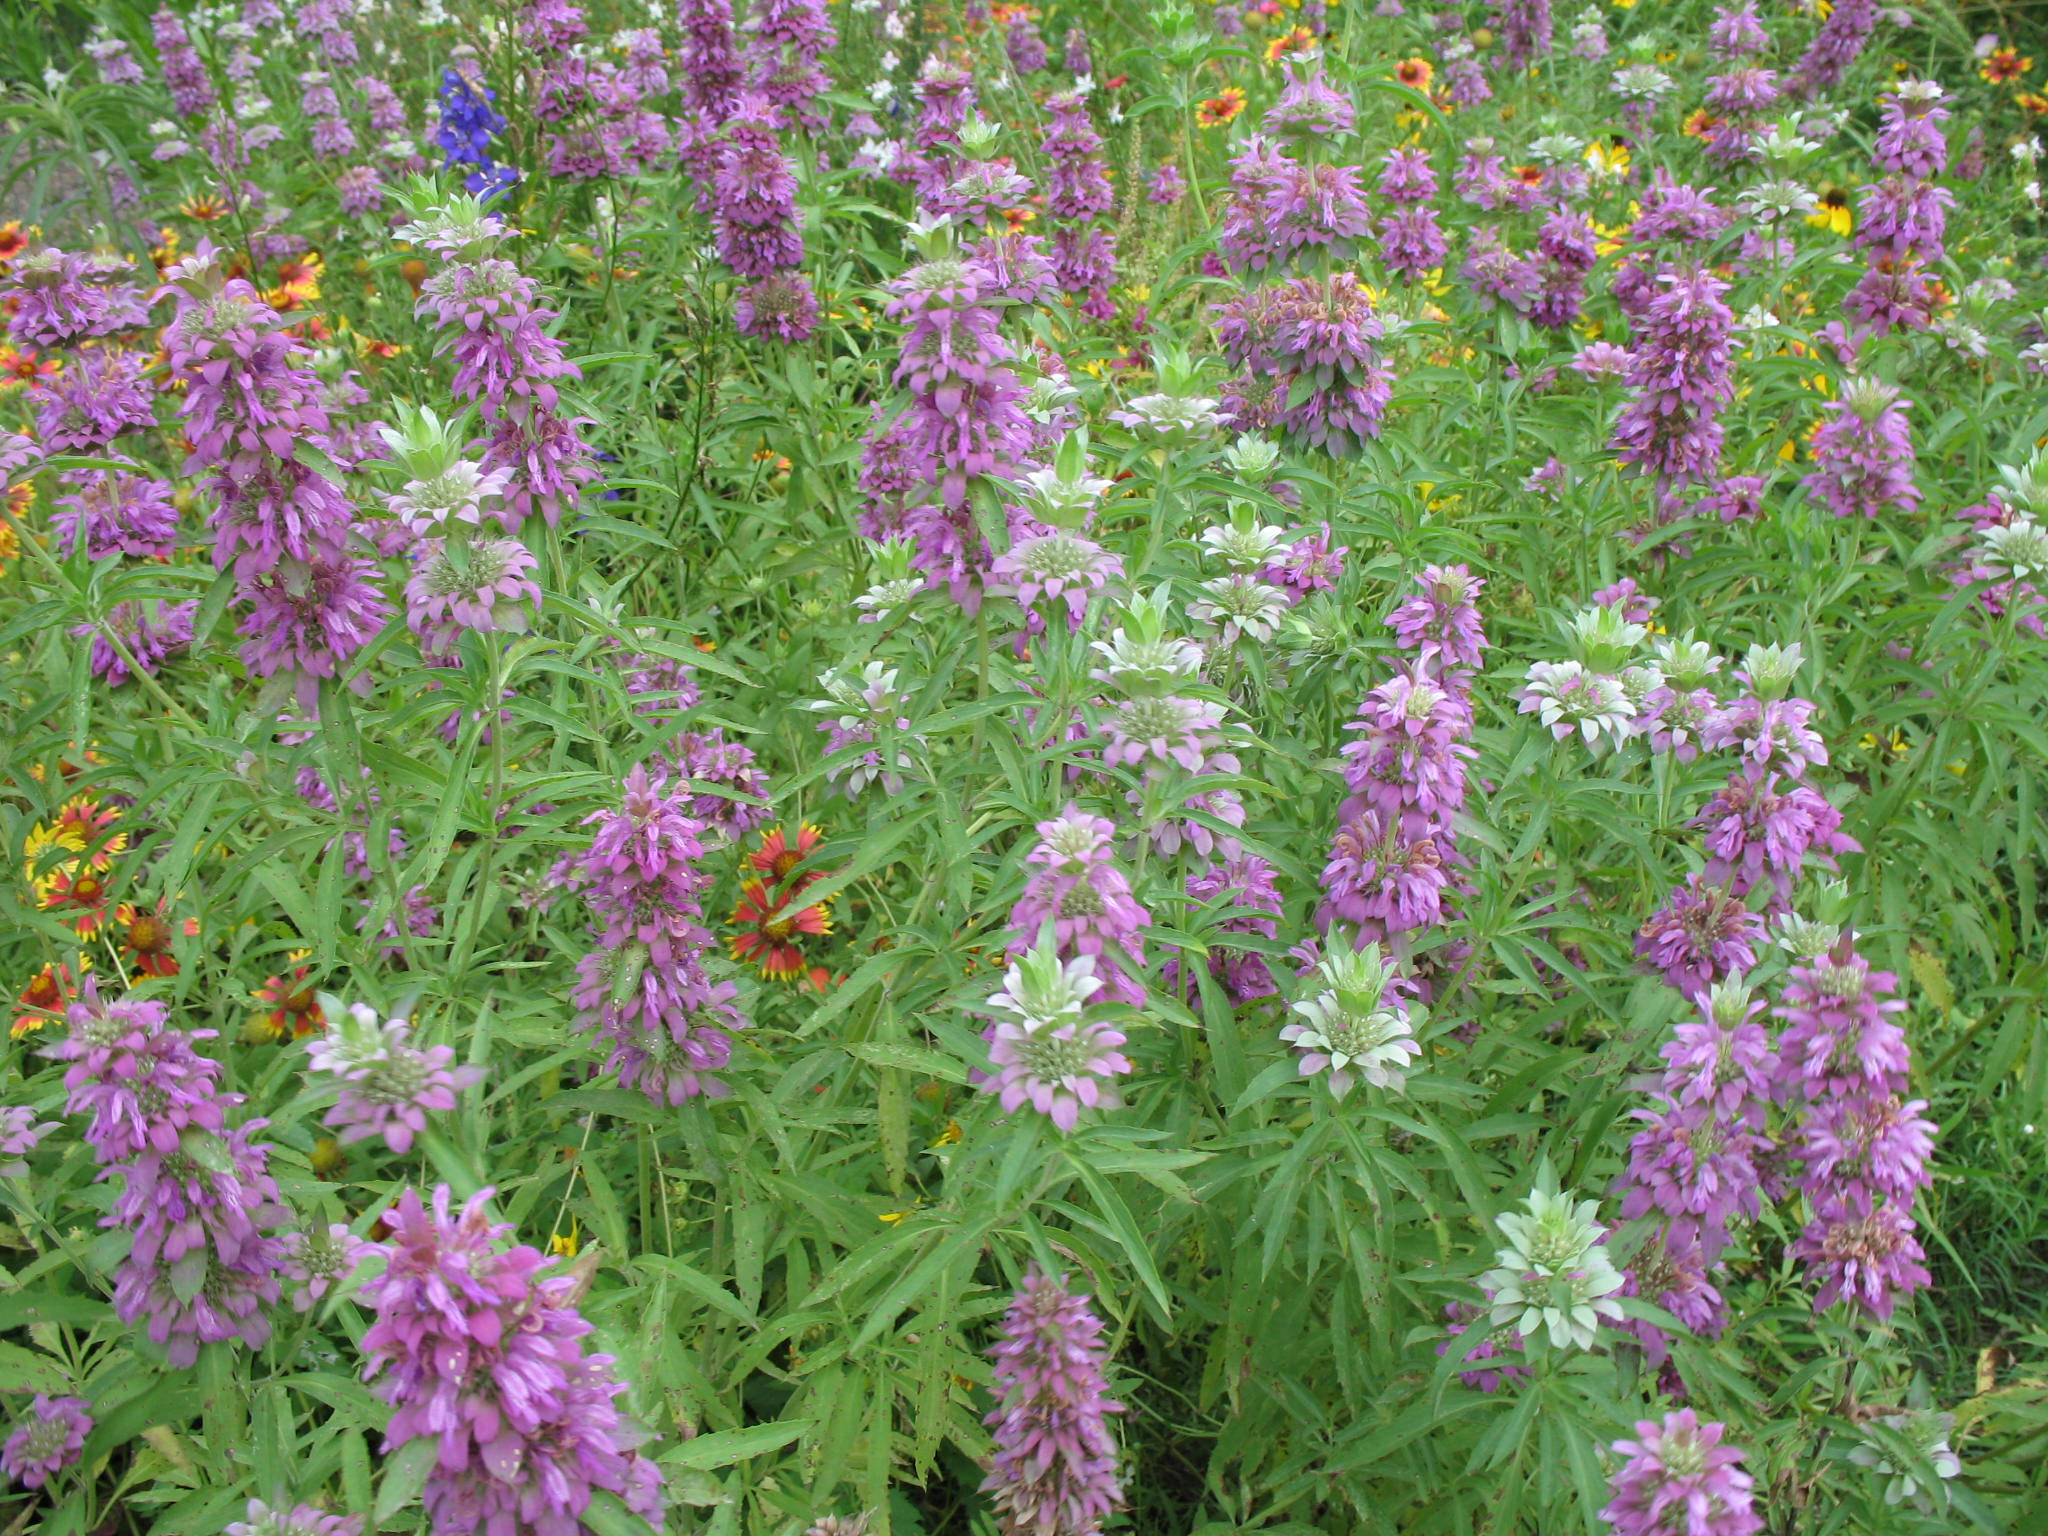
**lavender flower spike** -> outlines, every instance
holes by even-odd
[[[1117,1451],[1104,1417],[1123,1408],[1106,1397],[1101,1323],[1088,1307],[1088,1297],[1071,1293],[1063,1281],[1046,1275],[1034,1265],[1027,1273],[1003,1322],[1001,1340],[990,1350],[1000,1405],[986,1417],[997,1447],[983,1490],[994,1494],[1003,1536],[1095,1536],[1105,1518],[1124,1503],[1116,1473]]]

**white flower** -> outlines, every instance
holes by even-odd
[[[1105,682],[1126,693],[1167,691],[1194,679],[1203,661],[1203,649],[1196,643],[1187,639],[1138,637],[1119,626],[1108,639],[1091,643],[1106,665],[1091,672],[1092,679]]]
[[[1536,713],[1540,721],[1560,741],[1578,731],[1589,745],[1596,743],[1604,732],[1616,746],[1629,738],[1635,713],[1618,678],[1593,672],[1577,661],[1556,663],[1532,662],[1527,673],[1528,685],[1519,696],[1519,713]]]
[[[1235,573],[1209,581],[1202,586],[1206,596],[1190,604],[1187,612],[1195,621],[1218,626],[1224,644],[1232,644],[1242,635],[1262,643],[1269,640],[1284,619],[1289,606],[1281,591],[1245,573]]]
[[[434,477],[407,481],[401,492],[386,499],[392,512],[417,534],[432,534],[453,522],[479,526],[486,514],[484,503],[502,498],[515,476],[508,466],[484,473],[478,464],[463,459]]]
[[[909,610],[907,616],[915,622],[921,622],[923,617],[913,606],[926,587],[921,577],[904,577],[874,585],[854,600],[854,605],[865,613],[864,622],[878,621],[888,611],[900,609]]]
[[[1497,1220],[1507,1244],[1496,1255],[1499,1267],[1487,1273],[1480,1282],[1493,1294],[1490,1322],[1495,1326],[1513,1326],[1531,1341],[1547,1336],[1553,1347],[1589,1349],[1595,1344],[1601,1319],[1618,1322],[1624,1314],[1612,1297],[1625,1283],[1602,1246],[1597,1200],[1575,1203],[1570,1195],[1536,1190],[1527,1200],[1528,1215],[1510,1212]]]
[[[1039,946],[1015,960],[1006,968],[1001,989],[986,1001],[985,1008],[1014,1015],[1027,1027],[1034,1030],[1079,1022],[1090,999],[1105,983],[1094,974],[1095,958],[1086,954],[1063,962],[1052,946]]]
[[[1948,1443],[1957,1416],[1923,1409],[1882,1417],[1875,1422],[1902,1435],[1931,1466],[1938,1480],[1958,1477],[1963,1465]],[[1926,1495],[1935,1490],[1933,1485],[1923,1486],[1919,1470],[1904,1471],[1893,1465],[1883,1448],[1864,1444],[1851,1450],[1848,1458],[1857,1465],[1874,1468],[1885,1477],[1884,1499],[1887,1505],[1897,1505],[1909,1499],[1924,1510],[1932,1505]]]
[[[893,74],[900,65],[901,61],[899,56],[891,49],[884,52],[878,61],[880,67],[885,74]]]
[[[1333,943],[1342,944],[1318,964],[1315,975],[1326,985],[1319,993],[1291,1005],[1307,1022],[1284,1026],[1279,1037],[1300,1052],[1299,1075],[1307,1078],[1327,1068],[1332,1095],[1344,1099],[1357,1076],[1376,1086],[1399,1092],[1405,1085],[1405,1070],[1422,1049],[1413,1038],[1414,1018],[1426,1014],[1422,1007],[1386,1006],[1385,988],[1393,973],[1383,960],[1377,944],[1353,951],[1339,933],[1332,935]]]
[[[1164,442],[1184,442],[1211,435],[1224,424],[1217,399],[1202,397],[1177,397],[1160,392],[1131,400],[1123,411],[1112,413],[1111,419],[1143,435],[1150,435]]]
[[[1980,539],[1985,563],[1996,570],[2021,580],[2048,575],[2048,531],[2028,516],[2017,515],[2005,526],[1992,525],[1981,530]]]
[[[1795,913],[1788,912],[1772,920],[1768,928],[1775,943],[1795,958],[1812,961],[1831,951],[1840,939],[1841,932],[1838,926],[1804,918]]]
[[[1237,475],[1248,480],[1263,480],[1276,466],[1280,457],[1280,448],[1275,442],[1250,435],[1241,435],[1232,446],[1223,453],[1222,459]]]
[[[1285,535],[1284,530],[1270,525],[1255,523],[1246,526],[1231,524],[1212,526],[1202,531],[1201,542],[1233,571],[1250,571],[1268,562]]]
[[[1721,668],[1722,661],[1709,644],[1696,639],[1692,631],[1676,638],[1660,637],[1652,642],[1651,648],[1664,675],[1673,687],[1683,690],[1691,690],[1701,686]]]
[[[1764,699],[1778,699],[1786,694],[1804,663],[1803,648],[1796,642],[1784,646],[1752,644],[1745,653],[1744,670],[1752,688]]]
[[[1076,478],[1063,478],[1058,469],[1043,468],[1032,471],[1016,483],[1024,490],[1026,497],[1045,513],[1047,521],[1070,526],[1077,525],[1115,483],[1109,479],[1083,474]]]
[[[1744,192],[1738,199],[1738,205],[1749,216],[1763,223],[1774,223],[1796,216],[1803,217],[1813,214],[1819,206],[1817,195],[1801,183],[1786,178],[1762,183]]]
[[[2015,164],[2029,169],[2039,160],[2043,152],[2039,139],[2027,138],[2014,143],[2010,148],[2009,153]]]

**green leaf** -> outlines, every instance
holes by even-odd
[[[412,1439],[385,1459],[374,1506],[375,1523],[380,1528],[419,1499],[426,1481],[438,1458],[439,1438],[428,1436]]]
[[[700,1436],[680,1443],[659,1458],[662,1465],[697,1470],[712,1470],[781,1448],[802,1436],[816,1420],[792,1419]]]

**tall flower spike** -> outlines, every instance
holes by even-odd
[[[572,1533],[598,1490],[614,1493],[659,1530],[662,1520],[661,1473],[640,1456],[613,1400],[623,1391],[607,1355],[586,1355],[581,1342],[592,1330],[573,1305],[574,1275],[542,1276],[549,1259],[530,1246],[502,1246],[513,1230],[488,1219],[486,1188],[451,1214],[451,1190],[442,1184],[428,1207],[411,1188],[383,1218],[389,1241],[363,1244],[358,1257],[383,1260],[383,1272],[364,1284],[360,1295],[377,1317],[362,1339],[366,1377],[393,1408],[384,1447],[391,1452],[423,1437],[439,1443],[423,1489],[427,1515],[435,1530]]]
[[[1033,1266],[1025,1275],[1002,1325],[1002,1336],[990,1351],[999,1406],[986,1417],[997,1449],[983,1490],[994,1495],[1002,1536],[1095,1536],[1105,1519],[1124,1504],[1116,1472],[1118,1455],[1104,1416],[1123,1409],[1106,1395],[1102,1326],[1083,1295],[1073,1294],[1064,1283]]]

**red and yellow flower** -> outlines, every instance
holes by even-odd
[[[1430,61],[1421,57],[1411,57],[1397,65],[1395,76],[1398,82],[1419,92],[1427,92],[1434,78],[1434,68]]]
[[[4,269],[29,243],[30,237],[24,230],[20,219],[0,223],[0,271]]]
[[[10,388],[30,384],[61,372],[63,363],[56,357],[42,357],[34,349],[0,345],[0,388]]]
[[[1195,114],[1197,125],[1205,129],[1225,126],[1231,122],[1244,110],[1247,100],[1246,91],[1237,87],[1226,87],[1222,92],[1197,104]]]
[[[153,908],[139,908],[132,903],[123,903],[116,907],[111,935],[126,965],[140,974],[167,978],[179,974],[179,963],[172,953],[172,946],[179,931],[186,937],[196,937],[201,930],[197,920],[188,918],[179,926],[167,913],[165,900],[161,898]]]
[[[1267,43],[1263,55],[1268,63],[1276,63],[1286,58],[1312,55],[1319,50],[1320,42],[1316,34],[1307,27],[1298,25],[1287,32],[1275,37]]]
[[[71,966],[58,962],[47,963],[18,996],[17,1011],[11,1026],[11,1037],[18,1038],[41,1029],[47,1024],[63,1022],[67,1008],[77,999],[79,991],[77,976],[90,969],[88,958],[80,956],[76,975]]]
[[[257,1040],[281,1041],[309,1036],[324,1031],[327,1022],[317,997],[310,967],[295,965],[288,980],[280,975],[272,975],[252,996],[266,1007],[250,1018],[246,1034]],[[296,951],[289,958],[295,962],[310,957],[310,951]]]
[[[801,940],[803,936],[824,936],[832,931],[829,901],[798,905],[799,890],[772,891],[763,880],[749,879],[742,882],[742,893],[729,921],[740,930],[729,939],[733,959],[754,964],[765,978],[790,982],[805,974],[806,966]]]
[[[764,835],[760,849],[749,854],[748,861],[752,868],[777,885],[790,885],[789,894],[796,894],[822,877],[820,871],[799,868],[823,842],[822,829],[815,824],[803,823],[794,842],[790,841],[783,827],[777,826]]]
[[[1980,77],[1987,82],[1995,84],[2009,83],[2027,74],[2033,66],[2033,58],[2022,56],[2015,47],[2000,47],[1992,51],[1980,64]]]

